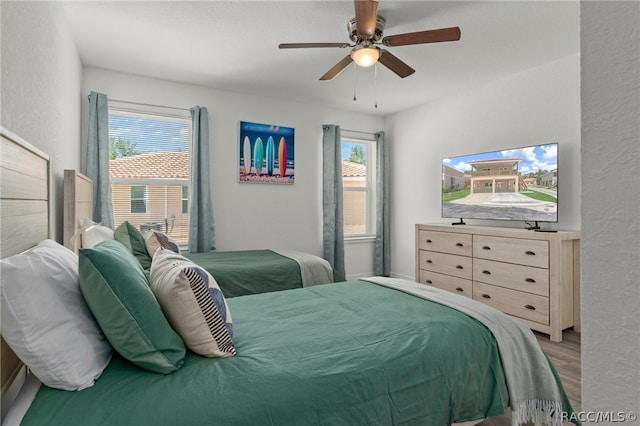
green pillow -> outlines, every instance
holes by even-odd
[[[125,221],[117,227],[114,233],[114,238],[121,243],[124,244],[140,263],[145,271],[149,271],[151,264],[151,257],[147,251],[144,238],[140,231],[127,221]]]
[[[89,307],[108,340],[120,355],[142,368],[159,373],[167,374],[178,370],[183,364],[186,350],[182,339],[170,326],[150,288],[148,280],[141,266],[125,246],[114,240],[108,240],[90,248],[79,249],[79,282],[82,293]]]

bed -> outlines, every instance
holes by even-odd
[[[344,280],[331,267],[327,261],[317,256],[294,250],[283,250],[261,249],[259,250],[219,251],[185,254],[190,258],[207,269],[217,281],[226,297],[230,297],[291,289]],[[66,246],[75,251],[82,245],[82,238],[79,234],[85,218],[92,218],[92,180],[75,170],[69,169],[64,171],[64,232],[63,239]]]
[[[1,145],[0,168],[0,257],[5,258],[23,252],[42,240],[50,237],[50,213],[49,209],[50,179],[49,156],[27,143],[22,138],[0,126]],[[0,412],[4,417],[27,381],[27,369],[2,337],[0,361],[1,406]]]
[[[561,425],[564,414],[572,411],[552,365],[546,360],[529,329],[488,306],[405,280],[375,277],[368,280],[349,281],[231,298],[226,302],[233,315],[235,356],[208,358],[187,350],[179,368],[167,374],[147,371],[116,350],[93,384],[79,391],[60,390],[46,385],[23,387],[25,369],[17,357],[7,368],[12,374],[4,376],[8,356],[2,351],[2,386],[4,425],[176,425],[191,426],[207,424],[242,425],[387,425],[404,424],[437,425],[476,421],[503,413],[510,407],[516,415],[513,424],[535,421]],[[20,144],[11,149],[4,147],[16,144],[3,133],[2,184],[2,256],[4,262],[49,236],[48,159]],[[25,178],[9,179],[15,156],[45,159],[32,163],[41,176],[26,187]],[[14,199],[14,194],[32,193],[36,185],[43,196],[36,200]],[[18,170],[20,176],[34,174],[29,170]]]

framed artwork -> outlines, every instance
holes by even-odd
[[[290,127],[241,121],[239,135],[239,182],[282,184],[293,184],[295,180],[294,157],[294,129]]]

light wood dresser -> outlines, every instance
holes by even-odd
[[[525,322],[530,328],[550,335],[551,341],[562,342],[562,330],[573,326],[577,332],[580,326],[579,307],[579,243],[580,235],[578,231],[538,232],[524,229],[442,224],[416,224],[416,281],[430,285],[475,299],[500,310]]]

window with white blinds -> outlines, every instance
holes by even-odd
[[[376,174],[376,144],[374,140],[343,138],[341,143],[342,157],[343,203],[343,231],[345,238],[358,238],[370,236],[375,234],[376,206],[375,178]]]
[[[187,111],[184,116],[163,115],[109,107],[109,135],[110,157],[109,170],[115,228],[126,220],[143,232],[153,229],[162,231],[179,244],[188,244],[188,233],[189,161],[189,152],[191,136],[191,120]]]

